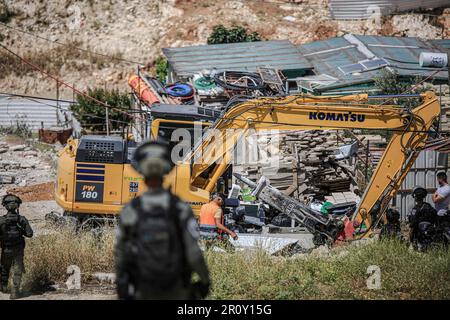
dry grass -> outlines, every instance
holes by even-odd
[[[113,272],[113,255],[114,229],[104,229],[101,234],[96,234],[92,232],[81,232],[77,234],[72,230],[68,228],[63,228],[55,232],[50,234],[38,236],[27,242],[25,257],[26,273],[24,279],[24,289],[32,291],[38,291],[51,282],[65,282],[67,279],[67,267],[74,264],[80,268],[82,275],[82,280],[88,280],[90,274],[97,272]]]
[[[375,242],[364,245],[343,247],[332,250],[332,257],[322,258],[315,256],[296,258],[286,258],[269,256],[260,250],[252,253],[219,253],[210,251],[205,254],[209,267],[213,284],[209,299],[450,299],[450,251],[443,249],[422,253],[409,250],[406,245],[396,242]],[[37,289],[50,281],[65,282],[67,278],[66,272],[69,265],[76,265],[80,267],[83,281],[88,280],[88,274],[96,272],[113,272],[113,251],[114,229],[105,229],[102,235],[97,236],[89,232],[77,234],[68,230],[61,230],[52,234],[39,236],[28,241],[26,251],[26,265],[27,271],[25,283],[27,289]],[[378,265],[381,270],[381,290],[369,290],[366,285],[368,265]],[[342,251],[347,251],[347,255],[343,256]]]

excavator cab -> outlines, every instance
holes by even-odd
[[[55,192],[55,200],[64,210],[68,214],[82,220],[94,216],[103,217],[113,216],[119,213],[123,205],[145,191],[144,179],[131,167],[132,155],[138,144],[132,139],[115,136],[85,135],[78,140],[70,139],[65,147],[59,154]],[[149,139],[162,139],[168,141],[172,149],[179,141],[173,141],[173,134],[178,129],[189,134],[191,146],[196,142],[195,138],[201,138],[204,129],[210,126],[214,115],[204,108],[200,110],[191,107],[166,105],[156,105],[148,121]],[[198,135],[194,134],[194,130],[199,130]]]

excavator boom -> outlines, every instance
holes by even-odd
[[[245,102],[230,108],[219,117],[211,128],[205,132],[203,138],[191,151],[166,177],[164,185],[190,203],[198,213],[200,205],[208,201],[209,194],[214,191],[218,180],[225,172],[230,164],[235,146],[243,138],[255,131],[268,130],[314,130],[337,129],[383,129],[393,131],[393,136],[376,169],[353,217],[354,221],[365,224],[368,229],[385,209],[401,184],[406,174],[424,145],[430,133],[431,126],[440,113],[440,105],[433,92],[429,92],[413,98],[422,98],[423,103],[412,110],[398,105],[376,104],[368,103],[370,97],[364,94],[340,97],[291,96],[280,98],[263,98]]]

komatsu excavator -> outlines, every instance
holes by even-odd
[[[429,137],[438,134],[432,127],[440,114],[440,104],[432,91],[422,94],[391,96],[369,96],[365,94],[342,96],[309,96],[299,95],[283,97],[269,97],[245,101],[228,108],[220,115],[186,156],[173,169],[165,178],[163,185],[192,205],[194,212],[198,214],[201,205],[209,201],[210,193],[214,192],[218,181],[228,170],[235,147],[239,140],[255,131],[268,130],[382,129],[392,131],[392,137],[352,217],[354,224],[365,224],[369,231],[364,236],[370,235],[372,228],[381,218],[419,153],[424,148]],[[124,203],[145,190],[141,178],[131,167],[125,143],[117,143],[118,148],[101,143],[103,138],[89,136],[77,141],[71,140],[60,154],[55,195],[56,201],[66,211],[79,216],[86,215],[117,214]],[[326,236],[333,238],[340,227],[332,221],[320,221],[311,210],[300,206],[293,218],[303,224],[310,220],[317,220],[309,228],[320,228]],[[413,108],[387,103],[399,99],[421,99],[421,104]],[[101,159],[95,155],[108,155],[108,159]]]

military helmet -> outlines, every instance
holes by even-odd
[[[2,205],[8,210],[18,209],[22,201],[19,197],[13,194],[6,194],[2,199]]]
[[[398,222],[400,219],[400,215],[399,211],[393,208],[388,208],[386,212],[386,219],[387,221],[392,223],[394,222]]]
[[[424,199],[427,195],[428,193],[426,189],[420,186],[418,186],[414,188],[412,192],[412,195],[414,199]]]
[[[135,151],[133,157],[132,165],[134,169],[145,177],[161,177],[169,173],[173,166],[173,164],[170,158],[170,154],[169,149],[167,144],[161,141],[147,141],[140,145]]]

